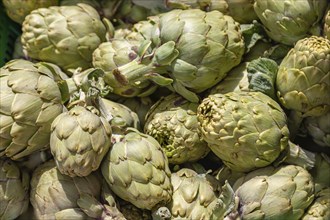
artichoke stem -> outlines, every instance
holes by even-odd
[[[152,63],[148,64],[149,65],[142,64],[137,60],[136,60],[131,61],[131,62],[117,68],[118,69],[113,70],[113,74],[118,82],[123,85],[131,84],[136,82],[139,81],[143,81],[147,80],[147,74],[154,72],[155,68]]]
[[[288,121],[288,126],[290,133],[290,140],[293,142],[298,132],[303,119],[302,114],[301,112],[296,111],[292,110],[290,113]]]
[[[284,161],[284,162],[288,164],[297,165],[303,167],[308,170],[312,169],[314,167],[315,163],[315,153],[308,151],[295,144],[290,141],[289,142],[289,146],[290,150],[288,154],[288,155]]]
[[[96,100],[94,101],[96,101],[95,105],[100,112],[103,117],[110,123],[110,122],[113,118],[113,117],[107,109],[104,103],[100,97],[98,96]]]

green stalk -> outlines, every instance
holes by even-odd
[[[125,85],[132,84],[133,82],[146,80],[146,75],[155,72],[155,68],[152,63],[148,64],[149,65],[142,64],[138,61],[136,60],[131,61],[131,62],[119,67],[112,72],[116,79],[120,84]]]

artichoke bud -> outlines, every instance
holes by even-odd
[[[314,184],[313,179],[309,172],[300,166],[290,165],[284,165],[276,168],[269,166],[255,170],[247,174],[236,181],[233,187],[236,195],[239,199],[239,214],[242,219],[299,219],[304,215],[305,211],[314,199]],[[276,209],[273,207],[279,207]]]
[[[92,53],[101,43],[106,41],[108,32],[106,25],[102,21],[98,12],[91,6],[87,4],[79,3],[75,5],[54,6],[46,8],[38,8],[26,16],[22,26],[22,36],[21,38],[23,49],[27,54],[31,58],[48,62],[55,63],[64,70],[74,69],[80,67],[86,69],[92,67]]]
[[[230,168],[235,171],[243,172],[247,172],[257,168],[267,166],[279,159],[288,150],[289,132],[287,125],[287,118],[283,110],[280,105],[268,96],[260,92],[245,92],[231,92],[224,94],[219,94],[210,95],[202,101],[197,110],[197,115],[203,137],[213,152]],[[266,114],[271,117],[265,117]]]
[[[145,133],[150,135],[158,141],[162,147],[171,164],[179,164],[187,162],[197,161],[207,155],[210,150],[208,147],[206,142],[202,139],[202,135],[198,127],[196,110],[197,111],[198,104],[187,100],[178,94],[173,93],[162,98],[156,103],[151,108],[148,112],[146,117],[146,121],[144,128]]]
[[[42,164],[33,172],[31,180],[30,200],[33,207],[36,219],[89,219],[89,215],[95,216],[100,214],[97,201],[101,196],[101,177],[98,172],[94,172],[87,176],[83,177],[71,177],[67,175],[63,175],[56,166],[56,165],[53,159]],[[85,209],[86,202],[83,201],[92,201],[89,207]],[[97,213],[93,213],[94,210]]]
[[[212,175],[206,173],[198,174],[190,169],[184,168],[172,174],[171,181],[173,188],[173,193],[172,200],[167,207],[169,208],[172,214],[172,219],[224,219],[225,216],[233,211],[235,207],[235,198],[233,190],[227,182],[222,188],[220,184]]]
[[[326,114],[330,108],[330,67],[329,63],[330,57],[330,41],[322,37],[312,36],[299,40],[281,61],[277,75],[276,83],[277,95],[280,103],[287,109],[291,111],[289,118],[289,126],[291,138],[293,139],[299,128],[304,117],[319,116]]]
[[[65,93],[59,86],[59,82],[67,78],[64,73],[60,71],[60,68],[53,64],[43,62],[39,63],[33,63],[26,60],[18,59],[7,62],[0,70],[0,91],[1,107],[0,144],[0,156],[4,155],[14,160],[20,159],[40,150],[47,149],[49,146],[50,127],[52,122],[65,108],[63,104]]]
[[[111,190],[119,197],[131,203],[138,208],[152,210],[156,205],[167,204],[171,199],[172,191],[172,187],[170,183],[170,172],[167,159],[159,143],[152,137],[146,134],[141,133],[135,129],[129,127],[126,132],[112,147],[102,162],[101,170],[104,178],[107,182]]]
[[[91,106],[84,107],[76,105],[67,112],[61,114],[53,121],[51,129],[50,146],[51,152],[61,173],[72,177],[77,176],[87,176],[93,171],[97,170],[103,158],[111,146],[111,136],[112,132],[111,127],[107,120],[103,117],[99,115],[99,111],[95,107]]]

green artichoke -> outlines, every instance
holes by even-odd
[[[313,219],[324,220],[330,219],[330,189],[329,187],[325,189],[324,189],[317,194],[315,199],[308,209],[307,208],[306,212],[302,218],[302,220],[309,220]]]
[[[313,36],[298,41],[295,45],[284,58],[280,64],[277,76],[276,84],[277,90],[277,95],[281,104],[287,109],[292,110],[292,116],[288,117],[291,121],[289,127],[293,137],[297,131],[303,118],[310,116],[321,116],[330,110],[330,41],[322,37]]]
[[[309,205],[313,202],[314,196],[314,185],[312,177],[308,172],[308,171],[299,166],[288,165],[275,168],[271,166],[259,169],[251,172],[236,181],[233,187],[236,195],[239,199],[239,209],[240,217],[247,220],[252,219],[263,219],[276,220],[280,219],[293,220],[300,219]]]
[[[167,7],[171,9],[176,8],[186,9],[191,8],[198,8],[205,11],[210,11],[217,10],[227,15],[233,16],[234,20],[242,24],[252,23],[253,21],[258,19],[253,7],[253,0],[197,0],[167,0],[166,3]]]
[[[235,171],[246,172],[269,165],[288,149],[288,140],[289,132],[286,122],[286,116],[279,104],[269,97],[259,92],[231,92],[224,94],[218,94],[210,95],[202,101],[197,110],[198,121],[204,138],[213,152],[230,168]]]
[[[304,126],[305,126],[307,130],[309,135],[313,138],[314,142],[321,146],[328,147],[330,147],[330,112],[329,110],[326,114],[316,117],[307,117],[304,121]]]
[[[106,41],[107,27],[100,19],[98,12],[91,6],[83,3],[70,6],[54,6],[47,8],[38,9],[31,12],[24,20],[22,28],[22,38],[21,38],[23,49],[29,57],[39,60],[56,63],[60,67],[65,70],[79,68],[86,69],[92,66],[92,54],[99,44]]]
[[[9,17],[16,22],[20,24],[22,24],[26,16],[32,11],[39,8],[46,8],[52,6],[58,5],[59,1],[60,0],[33,0],[25,1],[9,0],[2,0],[6,12],[8,16]]]
[[[171,175],[171,182],[173,186],[173,194],[171,203],[167,206],[170,210],[172,215],[171,219],[224,219],[224,216],[232,211],[234,202],[234,193],[229,185],[227,185],[222,188],[218,180],[209,174],[198,174],[190,169],[184,168]]]
[[[50,147],[52,154],[61,173],[72,177],[77,176],[87,176],[93,171],[97,170],[99,167],[103,158],[110,148],[112,131],[110,125],[104,117],[100,115],[97,109],[91,106],[84,107],[80,106],[75,106],[69,111],[63,113],[56,117],[51,126]]]
[[[199,130],[196,113],[198,105],[198,103],[193,103],[174,93],[161,99],[151,107],[146,117],[146,122],[144,128],[145,133],[155,138],[161,145],[168,159],[169,163],[174,164],[180,164],[182,163],[196,161],[204,157],[210,150],[206,142],[202,139],[202,135]]]
[[[94,172],[85,177],[71,177],[60,173],[56,166],[54,160],[51,160],[39,166],[32,174],[31,182],[30,201],[34,209],[34,212],[37,219],[43,219],[47,220],[54,219],[91,219],[80,207],[78,203],[82,202],[81,198],[85,198],[91,196],[99,199],[101,192],[101,179],[99,173]]]
[[[8,159],[2,159],[1,157],[0,162],[0,219],[6,220],[10,220],[15,219],[23,213],[28,209],[29,201],[29,184],[30,178],[27,172],[20,168],[12,161]]]
[[[137,31],[146,39],[139,48],[141,55],[136,59],[112,71],[118,82],[124,85],[131,85],[144,83],[146,80],[150,80],[157,84],[168,87],[175,91],[190,101],[198,102],[198,98],[195,93],[200,93],[211,87],[224,78],[229,70],[240,63],[245,47],[239,25],[232,17],[225,15],[218,11],[205,12],[198,9],[193,9],[181,10],[177,9],[158,15],[158,19],[152,18],[148,21],[152,24],[152,28],[141,29],[136,26]],[[151,56],[144,56],[142,51],[151,51]]]
[[[102,162],[101,169],[103,176],[109,185],[111,190],[118,196],[123,199],[142,209],[146,209],[150,210],[159,204],[168,202],[171,200],[172,192],[172,187],[170,181],[170,172],[167,159],[160,145],[155,139],[148,135],[139,132],[133,129],[129,129],[125,135],[117,142],[112,147]]]
[[[255,12],[262,23],[265,27],[266,32],[270,38],[277,42],[289,45],[293,45],[299,40],[304,38],[311,34],[313,29],[319,29],[318,25],[323,16],[327,6],[327,1],[321,0],[313,1],[315,0],[298,0],[300,1],[292,0],[283,1],[271,0],[255,0],[254,4],[254,8]]]
[[[330,11],[329,9],[325,15],[324,21],[324,25],[323,32],[324,37],[330,40]]]
[[[29,61],[19,59],[8,62],[5,66],[0,69],[0,122],[0,156],[7,156],[14,160],[27,156],[32,153],[49,147],[50,129],[52,121],[63,111],[64,107],[62,103],[62,95],[56,81],[60,81],[63,74],[57,66],[49,63],[33,63]]]

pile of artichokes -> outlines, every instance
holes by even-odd
[[[20,4],[13,0],[2,0],[6,15],[20,26],[19,34],[10,49],[12,58],[0,68],[0,219],[66,219],[153,220],[186,219],[195,220],[284,219],[301,220],[330,220],[330,3],[324,0],[152,0],[56,0],[48,1],[34,0],[24,1]]]

